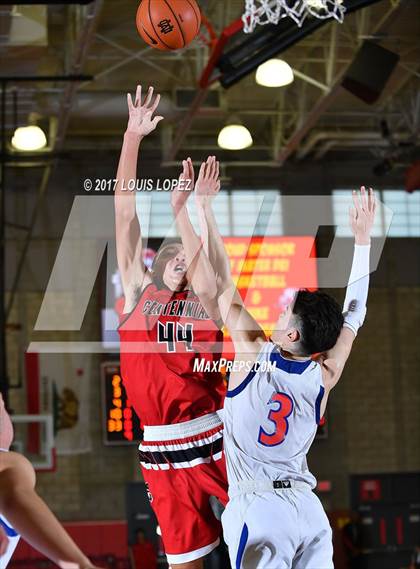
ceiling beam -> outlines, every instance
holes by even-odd
[[[273,135],[272,158],[274,159],[276,158],[280,150],[283,141],[284,133],[284,106],[285,92],[282,88],[280,90],[277,103],[277,107],[276,112],[277,116],[273,117],[272,121],[273,127]]]
[[[316,124],[322,115],[337,98],[342,90],[341,83],[344,75],[350,66],[352,61],[341,69],[336,80],[328,92],[319,98],[317,102],[307,116],[305,122],[297,127],[285,146],[280,152],[277,159],[281,166],[291,156],[298,147],[301,141]],[[399,2],[391,4],[388,10],[374,27],[371,31],[371,35],[378,33],[388,20],[400,6]]]
[[[336,63],[337,55],[337,49],[338,25],[337,21],[331,24],[330,37],[330,43],[328,51],[328,55],[326,63],[326,82],[329,87],[333,84],[333,81]],[[364,10],[361,12],[365,12]]]
[[[26,258],[32,238],[34,229],[40,212],[44,196],[48,188],[49,182],[54,165],[48,164],[43,173],[41,182],[38,188],[36,203],[32,211],[29,226],[21,251],[13,281],[7,305],[6,314],[6,322],[9,317],[11,312],[22,272],[25,266]],[[83,68],[98,19],[103,4],[103,0],[96,0],[91,5],[86,8],[81,29],[75,44],[76,48],[72,56],[69,74],[74,75],[80,74]],[[68,82],[64,90],[61,101],[57,122],[55,134],[50,144],[52,152],[58,152],[62,149],[70,117],[71,110],[76,92],[77,82]]]
[[[207,95],[208,87],[204,87],[199,89],[187,113],[185,113],[184,117],[176,132],[171,148],[168,151],[168,155],[164,157],[164,161],[173,161],[184,140],[186,135],[190,128],[195,116],[199,110]]]
[[[399,67],[404,69],[404,73],[397,79],[389,84],[388,85],[384,96],[380,104],[380,111],[384,111],[390,102],[392,98],[404,88],[407,83],[411,80],[413,75],[419,77],[420,71],[420,66],[417,66],[417,68],[412,69],[405,66],[404,62],[399,61]]]
[[[103,4],[103,0],[95,0],[91,5],[86,8],[82,27],[75,44],[76,47],[71,59],[70,70],[70,74],[77,74],[82,71],[94,34],[98,20]],[[55,150],[60,151],[64,144],[64,140],[70,118],[71,110],[77,90],[78,84],[74,83],[68,83],[62,96],[58,118],[55,145]]]
[[[131,51],[113,40],[97,32],[96,37],[103,42],[111,46],[115,49],[125,54],[127,58],[121,62],[123,66],[134,59],[139,60],[143,63],[152,67],[160,73],[165,74],[178,84],[183,84],[182,79],[178,76],[171,73],[161,65],[152,62],[145,57],[145,53],[153,51],[153,47],[148,47],[136,52]],[[103,77],[105,74],[110,74],[109,67],[99,76]],[[113,71],[121,66],[122,65],[113,65]]]

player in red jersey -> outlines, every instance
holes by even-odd
[[[142,103],[140,86],[134,102],[128,94],[129,119],[119,162],[115,200],[117,257],[124,290],[125,303],[119,331],[121,342],[121,374],[130,401],[141,421],[145,436],[139,448],[142,471],[149,490],[149,498],[159,521],[168,562],[179,569],[201,569],[203,557],[218,545],[221,527],[210,506],[210,496],[215,496],[223,503],[227,502],[225,465],[222,450],[222,423],[216,411],[221,410],[225,390],[220,373],[195,371],[194,362],[203,358],[211,362],[219,360],[222,343],[222,333],[217,323],[220,318],[216,300],[216,277],[202,257],[202,243],[190,225],[183,224],[183,247],[179,242],[164,245],[156,256],[151,270],[147,270],[142,261],[142,245],[140,225],[136,212],[135,192],[128,189],[136,185],[136,170],[139,147],[143,138],[152,132],[163,117],[154,115],[160,100],[151,87]]]

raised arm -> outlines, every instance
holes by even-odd
[[[257,339],[264,338],[264,334],[259,325],[244,306],[243,301],[232,279],[230,263],[212,208],[212,202],[220,190],[219,164],[213,155],[201,167],[199,178],[195,187],[195,196],[201,232],[204,241],[208,243],[209,259],[217,276],[218,290],[218,302],[222,320],[228,330],[236,349],[242,350],[244,346]],[[209,183],[206,177],[207,175],[213,182]],[[202,172],[204,176],[201,180]]]
[[[369,283],[369,272],[371,233],[374,221],[376,209],[376,199],[372,188],[368,194],[363,186],[359,194],[353,191],[353,206],[350,211],[350,223],[355,239],[354,256],[343,308],[344,318],[343,328],[335,346],[325,354],[321,356],[320,361],[323,367],[323,377],[326,393],[323,403],[324,410],[329,391],[336,385],[340,378],[345,364],[349,356],[359,328],[362,326],[365,317]]]
[[[215,186],[212,190],[204,185],[197,185],[195,189],[195,197],[202,240],[204,248],[216,272],[219,291],[223,291],[230,286],[232,280],[231,277],[230,262],[225,250],[223,240],[219,231],[212,207],[212,202],[214,197],[220,190],[220,179],[219,175],[220,167],[219,163],[214,156],[209,156],[205,164],[206,169],[213,172],[217,182]]]
[[[123,142],[117,174],[117,184],[115,190],[116,243],[118,264],[123,285],[125,300],[124,312],[130,312],[134,307],[139,291],[151,281],[150,276],[142,261],[142,246],[140,225],[136,212],[136,194],[135,190],[137,179],[137,162],[140,145],[143,138],[152,132],[163,117],[159,116],[153,117],[160,100],[160,95],[153,96],[153,88],[149,87],[146,99],[142,102],[141,86],[138,85],[134,104],[130,93],[127,95],[129,114],[129,119]]]
[[[212,176],[218,179],[216,184],[196,184],[195,191],[202,235],[208,235],[209,249],[209,254],[212,259],[213,268],[218,277],[218,304],[223,324],[225,325],[233,341],[235,352],[235,362],[243,362],[252,364],[266,339],[263,331],[255,320],[245,307],[241,297],[233,281],[230,268],[230,263],[212,209],[212,201],[220,189],[220,182],[218,181],[219,169],[213,156],[202,166],[206,171],[210,170]],[[241,371],[233,371],[230,376],[228,388],[232,389],[241,383],[247,373],[244,365]],[[213,247],[213,256],[211,252]]]
[[[196,233],[191,223],[186,205],[188,198],[191,193],[190,191],[194,186],[194,171],[191,159],[183,160],[183,171],[180,176],[178,187],[173,190],[171,200],[174,215],[181,238],[185,253],[189,279],[194,291],[198,296],[205,309],[211,318],[217,322],[220,321],[220,314],[217,303],[217,291],[216,276],[203,248],[202,242],[200,238]],[[197,184],[201,183],[203,179],[203,173],[201,168]]]

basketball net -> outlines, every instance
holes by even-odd
[[[251,33],[255,29],[257,25],[276,24],[284,17],[291,17],[300,28],[306,17],[311,16],[320,19],[335,18],[338,22],[342,23],[344,18],[345,8],[343,4],[343,0],[245,0],[245,11],[242,17],[244,24],[244,33]]]

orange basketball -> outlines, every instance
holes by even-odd
[[[144,41],[153,47],[162,50],[175,50],[185,48],[197,35],[201,25],[201,15],[200,10],[195,0],[142,0],[137,11],[136,22],[138,31]]]

